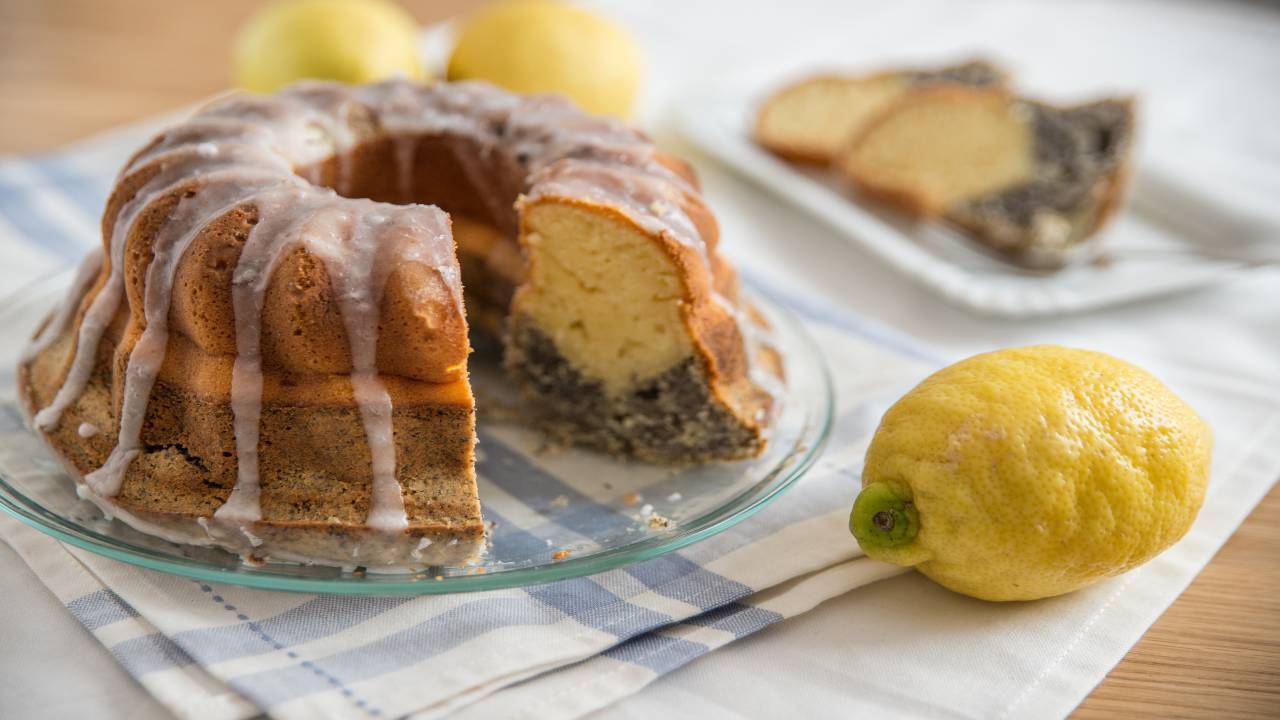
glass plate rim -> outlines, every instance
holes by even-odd
[[[328,578],[256,573],[248,565],[233,569],[213,567],[195,559],[183,558],[136,546],[123,547],[121,542],[48,510],[13,486],[4,471],[0,469],[0,510],[31,528],[76,547],[124,563],[195,580],[224,583],[260,589],[336,595],[413,595],[479,591],[529,586],[590,575],[631,565],[684,548],[730,528],[750,518],[790,489],[813,466],[827,443],[834,420],[835,392],[830,367],[819,345],[796,314],[744,279],[748,297],[785,321],[790,333],[800,340],[801,348],[788,354],[804,353],[817,370],[821,398],[809,446],[780,458],[779,464],[790,464],[754,484],[702,516],[687,521],[690,530],[599,551],[586,556],[503,573],[456,575],[439,582],[426,579],[397,580],[372,569],[357,583],[347,578]],[[71,274],[65,269],[33,281],[0,299],[0,308],[12,308],[27,297]],[[3,310],[0,317],[15,311]]]

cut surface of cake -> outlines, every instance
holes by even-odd
[[[792,83],[772,93],[762,104],[757,114],[754,135],[758,143],[778,155],[797,162],[825,165],[837,158],[852,136],[880,112],[910,91],[939,84],[958,84],[979,87],[1000,87],[1007,79],[1001,69],[982,59],[934,69],[893,70],[864,75],[822,74]]]
[[[926,89],[911,93],[881,112],[848,144],[838,161],[838,169],[859,192],[918,216],[940,217],[967,230],[976,239],[1011,260],[1030,268],[1051,269],[1061,267],[1089,248],[1086,241],[1100,229],[1118,205],[1125,186],[1135,124],[1132,98],[1114,98],[1071,107],[1058,107],[1019,98],[1001,90],[951,86]]]
[[[475,406],[467,374],[470,329],[503,338],[507,372],[539,412],[532,422],[621,457],[678,464],[745,459],[762,452],[783,381],[778,355],[767,347],[767,327],[740,296],[736,275],[719,253],[717,227],[690,169],[618,121],[587,115],[556,96],[518,96],[479,82],[424,84],[396,81],[358,87],[306,82],[269,96],[234,95],[215,102],[139,150],[122,171],[103,215],[103,249],[88,256],[63,306],[48,318],[19,364],[19,389],[33,425],[78,480],[83,495],[142,531],[181,541],[219,545],[248,556],[348,565],[458,564],[476,556],[485,534],[474,478]]]

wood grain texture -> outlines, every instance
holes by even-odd
[[[119,124],[180,107],[225,88],[230,82],[229,46],[236,29],[261,1],[243,0],[174,3],[170,0],[107,2],[100,0],[0,0],[0,153],[41,151]],[[1201,575],[1074,714],[1080,719],[1143,718],[1280,718],[1280,490],[1271,493]],[[481,6],[483,0],[406,0],[402,3],[424,24]]]
[[[1125,658],[1072,716],[1084,720],[1120,718],[1188,718],[1245,719],[1280,718],[1280,485],[1276,486],[1187,590],[1153,626]]]
[[[0,0],[0,153],[30,152],[51,148],[113,126],[182,107],[228,87],[232,81],[230,57],[233,37],[246,18],[265,3],[261,0],[199,0],[191,3],[168,0]],[[422,24],[434,22],[483,6],[484,0],[399,0]]]

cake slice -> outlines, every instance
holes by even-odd
[[[687,167],[672,164],[678,185],[655,184],[642,173],[628,173],[626,184],[632,196],[665,219],[666,226],[645,227],[642,217],[630,211],[597,208],[554,191],[593,176],[592,170],[563,163],[546,169],[537,188],[519,200],[522,245],[528,260],[526,274],[510,305],[505,363],[509,373],[530,399],[541,430],[618,456],[677,465],[753,457],[763,449],[765,437],[756,423],[767,416],[773,403],[766,389],[778,385],[782,369],[768,353],[757,353],[753,335],[768,332],[739,296],[737,276],[719,252],[715,220],[696,193],[696,179]],[[608,194],[602,185],[596,197]]]
[[[1111,98],[1073,107],[1059,107],[1018,98],[1001,89],[951,86],[926,89],[907,94],[874,118],[852,139],[837,162],[838,169],[861,193],[918,216],[940,217],[967,230],[977,240],[1022,266],[1053,270],[1076,258],[1113,212],[1126,184],[1126,168],[1134,131],[1133,99]]]
[[[757,116],[754,134],[758,143],[776,154],[793,161],[815,164],[827,164],[836,158],[851,136],[879,112],[911,90],[941,84],[958,84],[977,87],[997,87],[1005,85],[1006,75],[1001,69],[984,60],[974,60],[960,64],[936,69],[884,71],[868,75],[825,74],[795,82],[773,93],[762,105]]]

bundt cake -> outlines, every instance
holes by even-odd
[[[1134,132],[1133,100],[1118,98],[1063,108],[1019,98],[999,89],[940,86],[909,93],[868,122],[843,150],[836,164],[840,172],[862,193],[916,215],[940,217],[965,229],[976,239],[1011,260],[1028,267],[1046,269],[1059,268],[1074,257],[1117,208],[1127,177],[1127,163]]]
[[[689,168],[622,123],[585,114],[557,96],[520,96],[477,82],[425,84],[393,81],[360,87],[310,82],[267,96],[235,94],[213,103],[143,147],[122,170],[103,215],[104,250],[87,258],[65,303],[42,326],[19,367],[19,388],[32,424],[77,477],[82,495],[146,532],[184,541],[224,546],[244,555],[348,565],[461,563],[476,554],[484,533],[474,474],[475,406],[468,378],[469,327],[502,338],[505,368],[538,413],[530,422],[619,456],[675,464],[742,459],[761,453],[781,385],[782,370],[761,319],[740,297],[735,273],[717,250],[718,229]]]
[[[1000,87],[1006,82],[1005,72],[987,61],[975,60],[935,69],[891,70],[867,75],[825,74],[810,77],[787,85],[772,93],[761,105],[757,114],[754,134],[757,142],[774,153],[792,161],[822,165],[831,163],[859,129],[879,112],[912,90],[940,84],[958,84],[979,87]]]

